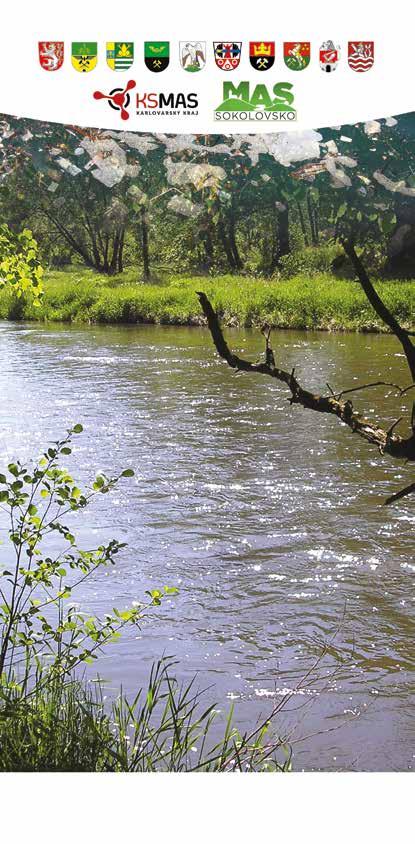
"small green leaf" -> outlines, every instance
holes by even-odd
[[[97,475],[94,483],[93,484],[93,488],[96,492],[97,491],[101,489],[105,486],[106,480],[102,475]]]

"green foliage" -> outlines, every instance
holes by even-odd
[[[98,687],[95,695],[79,681],[48,676],[42,676],[42,682],[35,683],[32,694],[22,698],[21,694],[11,692],[0,708],[0,772],[13,772],[98,771],[105,770],[106,750],[113,742],[113,733],[109,719],[103,710]]]
[[[0,288],[10,288],[13,295],[18,298],[29,292],[32,297],[32,305],[40,308],[42,292],[42,281],[43,271],[38,258],[38,246],[30,230],[26,229],[17,234],[9,229],[4,223],[0,228]]]
[[[106,709],[101,683],[94,684],[94,692],[85,682],[48,675],[47,680],[36,684],[32,694],[23,699],[17,694],[10,694],[7,703],[0,708],[0,772],[34,771],[135,772],[210,772],[289,771],[291,767],[291,754],[287,745],[273,736],[269,720],[259,722],[250,733],[241,734],[234,723],[232,708],[224,724],[214,704],[205,702],[206,692],[194,690],[194,681],[181,686],[173,676],[174,663],[167,659],[153,665],[147,688],[140,690],[132,702],[121,695]]]
[[[272,735],[271,724],[269,720],[259,722],[250,733],[241,734],[233,720],[233,707],[229,712],[223,730],[219,732],[219,714],[214,704],[205,704],[206,692],[195,690],[195,680],[180,686],[171,674],[175,664],[163,659],[152,667],[147,691],[141,690],[132,703],[122,697],[113,705],[112,718],[116,728],[116,747],[113,752],[113,769],[132,772],[164,771],[169,772],[200,771],[204,772],[267,771],[289,771],[291,766],[290,751],[281,740]],[[282,708],[277,704],[275,710]]]
[[[172,675],[172,662],[163,660],[153,666],[147,690],[141,689],[132,702],[122,694],[106,709],[100,683],[93,688],[79,677],[79,670],[110,643],[117,640],[125,626],[138,626],[149,608],[158,607],[164,598],[178,593],[173,585],[147,590],[147,601],[122,611],[115,608],[102,619],[83,613],[73,601],[77,588],[102,567],[111,565],[124,545],[114,540],[90,550],[80,549],[67,519],[88,507],[96,496],[110,492],[122,478],[131,478],[135,474],[129,467],[113,478],[99,472],[89,488],[81,489],[60,461],[71,454],[73,438],[82,432],[82,425],[76,423],[62,440],[52,443],[36,464],[28,466],[16,460],[0,476],[0,503],[9,516],[8,542],[3,549],[0,579],[0,771],[186,771],[289,770],[291,757],[280,740],[271,738],[269,720],[255,726],[249,735],[241,735],[229,714],[222,737],[218,738],[213,726],[217,716],[214,705],[205,703],[205,693],[194,690],[194,681],[181,687]]]
[[[308,328],[326,330],[385,331],[385,326],[378,318],[358,285],[352,281],[335,277],[331,274],[312,271],[309,256],[312,250],[303,250],[309,267],[307,271],[288,278],[271,280],[230,275],[198,278],[181,276],[165,280],[162,284],[133,284],[134,273],[126,273],[116,281],[92,272],[57,272],[46,276],[44,297],[41,309],[34,309],[29,302],[24,309],[24,319],[68,322],[125,323],[134,324],[143,322],[161,324],[202,325],[202,318],[195,291],[201,289],[206,292],[226,325],[253,327],[266,323],[275,328]],[[415,308],[415,286],[409,281],[379,280],[376,285],[383,299],[404,326],[411,327]],[[12,318],[12,299],[4,290],[0,295],[0,318]],[[327,263],[337,254],[332,248],[319,250],[319,261]]]
[[[138,624],[146,608],[160,604],[162,592],[144,604],[122,612],[115,608],[101,620],[78,611],[73,601],[74,590],[100,568],[113,564],[124,544],[112,540],[93,549],[79,549],[74,534],[66,522],[69,515],[88,508],[96,495],[109,493],[123,477],[131,477],[133,471],[128,469],[113,478],[99,473],[89,489],[81,489],[67,469],[60,466],[60,460],[71,454],[73,437],[83,432],[79,423],[69,430],[66,437],[52,444],[34,466],[23,465],[18,461],[9,464],[7,474],[0,474],[0,503],[9,516],[8,543],[1,553],[8,558],[0,567],[0,627],[1,637],[0,660],[1,695],[7,697],[9,691],[18,688],[23,696],[28,693],[46,657],[49,675],[65,677],[83,663],[93,662],[102,648],[119,637],[121,629],[127,624]],[[51,546],[56,549],[53,555],[49,550]]]
[[[310,276],[319,275],[323,273],[330,273],[333,261],[339,256],[343,254],[341,247],[334,243],[323,246],[315,247],[307,247],[294,251],[280,259],[279,273],[283,278],[287,278],[300,275]]]
[[[111,139],[100,133],[12,117],[3,123],[3,178],[0,202],[3,217],[13,230],[30,224],[40,245],[42,259],[48,267],[63,267],[66,262],[80,261],[80,265],[114,277],[132,265],[146,280],[167,267],[174,272],[219,274],[228,272],[266,275],[287,267],[284,256],[310,246],[314,249],[350,240],[363,251],[367,264],[374,252],[382,252],[382,268],[412,276],[414,263],[413,226],[414,115],[402,115],[397,121],[379,120],[370,130],[365,124],[321,129],[320,137],[305,143],[301,157],[290,142],[245,137],[212,135],[176,139],[147,134],[134,141],[131,133],[113,133]],[[299,256],[296,273],[308,268],[308,256]],[[313,269],[327,271],[319,255]],[[402,225],[410,227],[402,234]]]

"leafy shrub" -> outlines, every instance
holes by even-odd
[[[34,306],[39,306],[42,294],[42,283],[43,271],[38,256],[38,245],[30,230],[26,229],[19,233],[14,232],[5,224],[1,224],[0,229],[0,289],[5,288],[13,291],[15,296],[19,298],[26,293],[31,293]]]
[[[72,451],[72,438],[83,430],[76,424],[63,439],[52,444],[33,467],[17,462],[10,463],[6,474],[0,474],[0,503],[9,514],[8,561],[0,567],[0,771],[186,771],[289,770],[291,757],[282,742],[271,738],[269,720],[255,726],[249,734],[241,735],[229,714],[222,737],[211,739],[216,714],[213,704],[206,704],[204,692],[194,691],[194,681],[181,687],[172,674],[173,662],[163,660],[153,666],[147,690],[140,690],[131,703],[122,693],[107,710],[99,683],[93,693],[78,669],[94,661],[101,650],[118,639],[125,626],[138,625],[150,609],[159,606],[165,596],[177,593],[175,586],[149,590],[144,602],[122,611],[114,609],[102,619],[83,613],[73,601],[77,588],[102,567],[113,564],[123,545],[114,539],[91,550],[80,549],[71,528],[65,523],[69,515],[88,508],[95,497],[111,491],[121,480],[135,474],[130,468],[111,478],[99,473],[90,487],[82,490],[59,461]],[[281,701],[274,708],[275,715],[281,708]],[[53,554],[46,548],[55,547]]]
[[[287,278],[298,275],[311,276],[322,273],[330,273],[333,261],[338,257],[344,254],[341,247],[337,244],[315,247],[305,247],[282,257],[280,263],[279,273],[283,278]]]

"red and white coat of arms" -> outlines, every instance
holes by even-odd
[[[38,43],[39,51],[39,61],[42,68],[47,71],[56,71],[62,66],[64,59],[64,42],[56,41],[44,41]]]
[[[374,41],[354,41],[348,43],[348,63],[351,69],[359,73],[368,71],[374,64]]]

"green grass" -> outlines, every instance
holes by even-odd
[[[0,772],[197,772],[238,772],[242,771],[283,772],[291,770],[291,752],[289,746],[272,733],[270,721],[258,721],[248,733],[241,734],[233,720],[233,709],[222,719],[212,703],[206,703],[205,692],[195,690],[194,680],[181,686],[169,672],[175,663],[160,661],[153,665],[147,688],[140,690],[133,701],[129,701],[120,693],[110,706],[105,706],[102,684],[97,683],[93,692],[87,682],[58,675],[40,674],[32,692],[27,695],[4,692],[0,705]],[[271,722],[288,701],[290,695],[273,706]],[[219,725],[215,735],[213,725]]]
[[[117,324],[146,323],[188,325],[204,324],[195,291],[200,290],[206,292],[223,321],[228,326],[257,326],[265,323],[278,328],[367,331],[384,331],[385,327],[377,317],[357,283],[322,273],[307,277],[305,273],[286,279],[272,281],[240,276],[197,277],[177,276],[156,284],[136,283],[136,274],[130,271],[111,279],[93,272],[74,269],[70,271],[50,272],[45,275],[45,293],[41,308],[36,308],[28,301],[16,300],[7,289],[0,292],[0,318],[83,323]],[[415,284],[411,281],[376,281],[377,289],[387,305],[405,327],[413,327],[415,308]]]

